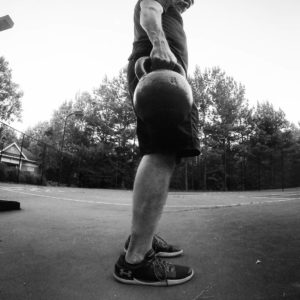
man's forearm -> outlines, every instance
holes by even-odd
[[[143,28],[147,34],[149,39],[151,42],[153,47],[151,52],[150,57],[152,61],[152,68],[155,69],[155,68],[172,67],[177,63],[177,59],[171,51],[162,26],[162,20],[163,8],[159,2],[152,0],[143,0],[140,4],[141,9],[140,18],[140,23]]]
[[[161,5],[157,2],[153,0],[143,0],[140,5],[141,5],[140,23],[143,28],[146,32],[153,46],[159,47],[168,45],[162,26],[162,17],[163,9]]]

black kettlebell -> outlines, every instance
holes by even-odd
[[[174,70],[166,69],[159,69],[151,71],[151,61],[150,57],[140,57],[135,64],[135,72],[139,81],[135,89],[133,101],[136,113],[146,124],[156,128],[160,128],[173,127],[184,121],[191,111],[193,100],[192,90],[186,78],[185,71],[181,65],[176,64]]]

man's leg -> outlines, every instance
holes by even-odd
[[[167,198],[170,181],[176,162],[175,155],[153,154],[143,156],[137,172],[134,185],[133,196],[133,210],[131,234],[130,244],[126,256],[126,262],[134,264],[143,260],[145,255],[152,247],[152,240],[162,213]]]

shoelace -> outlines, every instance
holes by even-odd
[[[157,235],[155,235],[154,238],[153,243],[154,241],[154,243],[153,247],[157,248],[158,247],[164,248],[168,248],[168,244],[167,243],[164,239]]]
[[[159,281],[166,281],[167,286],[168,284],[167,276],[170,269],[171,264],[167,263],[167,262],[162,260],[159,258],[154,256],[152,261],[151,262],[153,265],[154,274]]]

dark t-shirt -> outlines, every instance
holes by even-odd
[[[187,49],[186,36],[183,27],[183,21],[180,13],[173,5],[173,0],[155,0],[162,5],[164,11],[162,15],[162,24],[165,35],[168,42],[171,50],[184,67],[187,72],[188,65],[188,54]],[[140,24],[140,2],[143,0],[139,0],[135,6],[134,15],[134,37],[133,48],[132,53],[129,59],[136,59],[142,56],[149,56],[152,49],[152,44],[149,39],[147,34],[144,30]]]

